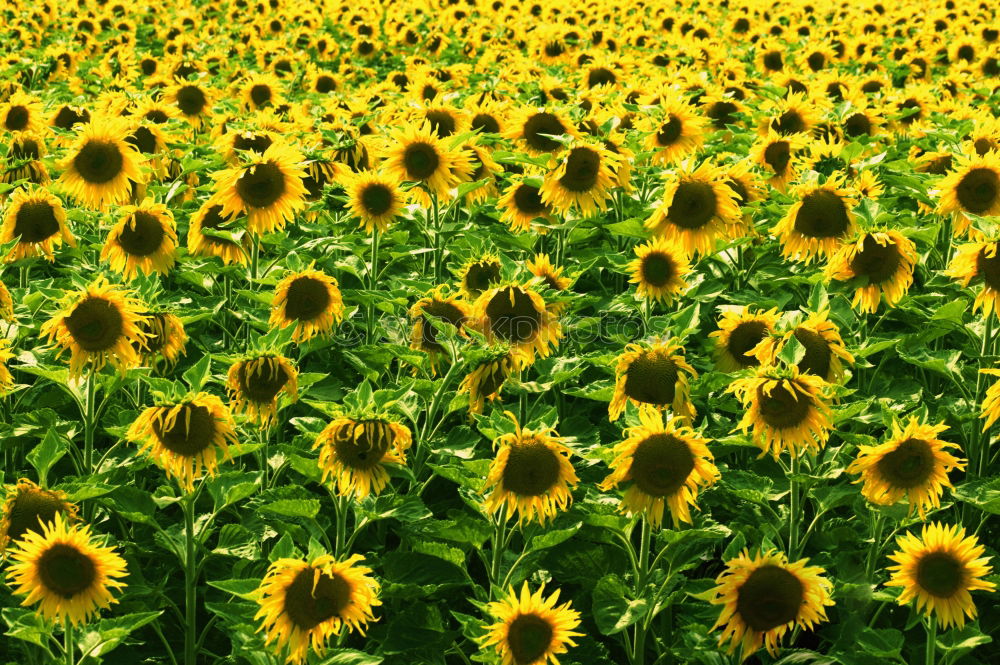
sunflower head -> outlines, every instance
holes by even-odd
[[[42,532],[42,525],[52,522],[57,514],[61,514],[67,522],[75,522],[77,515],[77,506],[69,501],[63,492],[43,489],[28,479],[20,479],[16,485],[7,488],[6,497],[0,509],[0,555],[9,546],[22,538],[29,532]]]
[[[783,219],[776,225],[775,232],[783,243],[782,255],[804,259],[807,263],[819,255],[827,256],[833,254],[857,229],[852,209],[855,202],[851,197],[852,192],[844,187],[842,176],[829,178],[822,186],[814,181],[793,188],[791,195],[798,200],[791,206]]]
[[[140,154],[127,140],[129,133],[128,127],[124,120],[114,117],[96,118],[88,123],[77,133],[77,137],[61,165],[63,172],[59,182],[70,196],[84,205],[96,209],[102,209],[109,204],[122,204],[130,197],[133,187],[143,183],[143,178],[139,170]]]
[[[356,418],[342,417],[331,422],[316,439],[314,447],[320,450],[318,463],[322,471],[323,480],[331,483],[341,495],[351,496],[360,500],[372,494],[377,495],[385,488],[389,478],[386,464],[405,464],[405,450],[410,447],[412,440],[411,432],[406,426],[381,416],[371,417],[366,416]]]
[[[177,241],[176,228],[173,215],[164,204],[157,204],[146,198],[137,206],[128,206],[123,209],[124,214],[109,233],[101,254],[102,259],[109,261],[112,269],[123,274],[128,280],[138,273],[148,274],[155,273],[166,274],[174,266]]]
[[[489,604],[489,610],[496,622],[487,627],[488,633],[483,642],[483,647],[494,647],[503,665],[544,665],[548,663],[557,663],[557,656],[566,652],[569,647],[576,646],[573,638],[583,635],[574,631],[580,625],[580,614],[567,602],[558,606],[559,590],[545,598],[543,586],[532,594],[526,581],[518,594],[511,586],[503,599]]]
[[[562,334],[562,329],[555,316],[547,307],[542,297],[528,285],[519,285],[514,283],[491,288],[481,294],[474,304],[474,319],[477,327],[491,343],[499,341],[510,345],[521,358],[523,364],[530,364],[534,359],[536,353],[541,357],[546,357],[550,352],[550,346],[557,346]]]
[[[486,400],[492,401],[498,399],[505,383],[509,377],[517,371],[520,361],[508,345],[500,345],[491,349],[464,378],[458,392],[468,394],[469,404],[469,415],[471,420],[473,414],[482,413]]]
[[[554,211],[550,204],[545,202],[542,197],[541,191],[544,181],[537,185],[534,178],[516,178],[500,197],[497,202],[497,207],[502,210],[501,219],[516,233],[523,233],[532,229],[532,224],[537,220],[550,220]],[[540,233],[544,232],[544,227],[537,227]]]
[[[913,280],[913,272],[918,256],[914,242],[895,230],[862,232],[853,241],[843,245],[831,259],[827,267],[827,277],[842,281],[859,280],[851,306],[857,308],[862,312],[869,313],[876,311],[883,295],[888,307],[894,307],[906,293]]]
[[[227,387],[232,408],[238,412],[245,413],[250,420],[264,426],[270,425],[276,415],[278,398],[283,392],[292,402],[298,398],[298,374],[290,360],[279,354],[267,352],[261,354],[249,356],[239,360],[230,367],[227,378]]]
[[[212,175],[216,180],[214,201],[222,205],[221,214],[226,217],[238,214],[246,214],[248,229],[258,234],[262,234],[282,229],[296,212],[304,208],[306,191],[304,180],[306,175],[302,155],[290,147],[279,142],[273,144],[261,155],[252,152],[245,155],[245,162],[237,166]]]
[[[956,233],[964,233],[971,225],[968,214],[987,217],[1000,215],[1000,151],[991,151],[982,156],[964,157],[958,163],[958,167],[940,182],[941,199],[937,210],[943,214],[953,214],[956,219]]]
[[[432,319],[438,323],[452,326],[458,335],[465,335],[465,327],[472,314],[471,309],[467,303],[458,297],[450,294],[447,285],[438,285],[425,297],[420,299],[410,308],[409,316],[413,324],[411,335],[411,348],[427,353],[430,357],[432,369],[440,355],[447,352],[446,347],[438,340],[437,331],[429,320]]]
[[[458,151],[450,149],[437,135],[432,129],[429,122],[425,121],[417,126],[412,126],[397,132],[393,137],[393,145],[387,152],[384,166],[387,175],[399,182],[405,181],[421,183],[429,193],[443,199],[449,198],[451,188],[460,183],[471,170],[468,158]]]
[[[0,243],[17,242],[6,258],[10,261],[41,255],[53,261],[53,248],[64,242],[71,246],[76,246],[75,240],[67,225],[66,213],[61,201],[44,188],[16,189],[11,199],[0,226]]]
[[[577,141],[569,145],[555,168],[546,175],[540,191],[542,202],[559,212],[565,214],[575,207],[586,218],[606,208],[611,189],[616,183],[616,175],[620,158],[600,144]]]
[[[477,258],[470,258],[457,273],[461,283],[462,293],[468,298],[474,300],[486,291],[502,281],[501,275],[502,267],[499,257],[492,253],[486,253]]]
[[[631,275],[630,282],[637,284],[637,297],[668,303],[687,289],[688,285],[683,277],[690,272],[690,265],[687,255],[677,246],[661,237],[653,239],[635,248],[636,258],[630,262],[628,268]]]
[[[698,377],[696,371],[688,364],[683,355],[683,347],[675,340],[657,340],[650,346],[629,344],[616,362],[615,392],[609,407],[610,420],[615,421],[622,415],[628,402],[640,407],[646,406],[661,410],[671,409],[678,416],[688,421],[694,417],[695,409],[690,400],[690,379]]]
[[[665,184],[662,202],[645,224],[646,228],[689,254],[697,252],[708,253],[714,251],[716,239],[730,237],[741,218],[739,208],[732,190],[726,184],[727,180],[722,170],[706,162],[695,169],[683,168],[669,175]]]
[[[401,190],[395,180],[380,173],[369,171],[361,171],[348,180],[345,188],[347,193],[349,209],[368,234],[377,228],[380,233],[386,231],[390,225],[402,212],[407,200],[406,194]]]
[[[759,353],[753,353],[758,346],[775,332],[779,317],[776,308],[762,312],[749,309],[732,309],[724,311],[719,323],[719,329],[708,336],[716,339],[715,354],[717,366],[723,371],[732,372],[758,366],[763,362],[767,362],[770,358],[761,358]]]
[[[223,204],[210,198],[190,218],[187,236],[187,248],[189,253],[195,256],[217,256],[226,264],[233,263],[242,264],[247,262],[247,252],[243,249],[249,240],[243,237],[243,228],[238,224],[242,217],[235,213],[225,213]]]
[[[342,297],[336,280],[321,272],[311,269],[291,273],[276,285],[270,320],[271,327],[284,327],[295,326],[292,339],[297,342],[303,342],[319,334],[327,334],[332,330],[334,325],[342,320],[344,309]]]
[[[169,365],[174,365],[184,351],[188,338],[181,319],[174,314],[163,312],[145,312],[145,319],[139,323],[139,328],[145,337],[141,343],[134,346],[144,362],[155,362],[161,358]]]
[[[979,282],[979,289],[974,302],[973,312],[981,310],[986,317],[995,312],[1000,317],[1000,309],[997,305],[1000,294],[1000,256],[998,252],[999,242],[977,242],[960,246],[948,269],[947,274],[961,282],[966,287],[975,282]]]

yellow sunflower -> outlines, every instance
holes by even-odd
[[[735,380],[727,389],[740,399],[746,411],[737,427],[745,433],[750,432],[754,441],[762,450],[762,455],[771,453],[776,459],[786,448],[793,458],[805,452],[815,453],[825,445],[832,428],[829,384],[819,377],[809,374],[800,374],[795,366],[786,370],[766,365],[758,368],[753,376]]]
[[[212,175],[216,180],[214,202],[222,205],[221,215],[227,217],[236,214],[245,214],[247,218],[247,228],[258,235],[283,229],[296,213],[304,208],[306,191],[303,181],[306,176],[302,155],[292,148],[281,143],[274,143],[261,156],[253,152],[245,153],[245,163]]]
[[[687,102],[680,99],[663,100],[657,108],[657,115],[646,122],[648,134],[643,147],[653,152],[652,160],[656,163],[666,165],[674,162],[696,151],[704,139],[704,121]]]
[[[0,319],[9,322],[14,322],[15,319],[12,296],[6,286],[1,280],[0,282]]]
[[[549,356],[550,346],[557,347],[562,334],[562,329],[555,314],[548,309],[544,300],[530,285],[508,284],[491,288],[483,292],[474,303],[473,315],[477,328],[483,332],[489,342],[500,341],[510,345],[522,366],[532,364],[536,354],[540,357]]]
[[[896,539],[900,549],[888,557],[896,564],[888,567],[892,577],[886,586],[896,586],[904,588],[897,601],[901,604],[908,604],[916,600],[916,610],[926,616],[935,615],[945,630],[952,625],[964,627],[966,616],[975,619],[976,611],[970,592],[975,590],[996,591],[995,583],[982,579],[991,574],[992,569],[988,564],[989,557],[984,557],[985,547],[979,543],[975,535],[967,536],[964,528],[933,523],[922,527],[920,538],[910,532]]]
[[[946,448],[961,448],[936,437],[948,428],[945,424],[933,425],[922,423],[912,416],[903,429],[894,421],[889,441],[876,446],[859,445],[859,454],[846,470],[850,473],[862,475],[856,482],[863,483],[862,494],[873,503],[886,506],[893,505],[906,496],[911,515],[916,510],[922,520],[930,507],[939,507],[944,487],[952,487],[947,474],[955,468],[964,469],[967,462],[947,452]]]
[[[684,252],[662,237],[653,239],[635,247],[636,258],[629,263],[628,269],[631,274],[630,282],[637,284],[637,297],[668,303],[681,294],[689,287],[683,277],[690,272],[690,263]]]
[[[384,233],[393,221],[399,216],[407,202],[406,194],[401,190],[395,180],[373,171],[363,171],[345,179],[344,185],[348,199],[348,205],[351,212],[358,220],[367,233],[372,233],[375,228]]]
[[[593,216],[597,211],[606,209],[611,188],[617,183],[615,178],[618,167],[619,157],[598,144],[575,141],[568,146],[557,165],[545,176],[540,192],[542,202],[562,214],[566,214],[576,207],[584,217]]]
[[[981,278],[982,286],[975,298],[973,312],[983,310],[984,316],[988,317],[995,312],[1000,318],[1000,309],[997,305],[1000,294],[1000,259],[997,242],[978,242],[960,246],[946,274],[957,279],[966,287],[976,278]]]
[[[279,650],[287,649],[287,662],[298,665],[305,661],[311,646],[314,653],[322,655],[331,636],[340,634],[343,628],[363,634],[369,622],[376,621],[371,608],[382,604],[377,597],[380,587],[370,568],[359,564],[365,558],[356,554],[340,561],[329,555],[320,555],[309,561],[285,558],[272,562],[257,592],[260,609],[255,616],[255,620],[262,620],[260,630],[267,632],[266,646],[274,645]]]
[[[81,377],[89,364],[91,371],[98,371],[106,364],[110,363],[122,372],[139,364],[139,356],[134,347],[144,345],[145,337],[139,326],[146,319],[141,314],[142,306],[128,291],[110,284],[102,276],[81,291],[69,293],[61,310],[41,326],[41,333],[61,347],[57,355],[68,349],[71,353],[69,373],[71,377]]]
[[[726,177],[721,169],[706,162],[693,171],[690,167],[684,167],[669,175],[665,184],[662,201],[653,214],[644,224],[647,229],[688,253],[713,253],[717,239],[732,237],[734,227],[742,218],[732,190],[726,186]]]
[[[854,357],[846,349],[837,325],[829,319],[828,310],[812,313],[792,330],[779,335],[767,335],[750,353],[762,363],[767,363],[780,354],[785,344],[793,337],[805,348],[804,354],[797,367],[800,372],[815,375],[828,382],[837,382],[843,377],[844,371],[843,362],[854,364]]]
[[[491,253],[486,253],[477,258],[470,258],[458,272],[462,292],[468,298],[473,300],[477,298],[484,292],[501,282],[501,271],[502,267],[498,255]]]
[[[245,413],[250,420],[263,426],[269,426],[276,415],[278,396],[283,392],[292,402],[298,399],[298,373],[289,360],[278,353],[263,353],[240,359],[230,367],[227,377],[227,385],[231,406],[237,413]]]
[[[991,385],[987,390],[981,405],[981,411],[980,418],[986,419],[983,429],[984,432],[989,429],[1000,416],[1000,380]],[[981,369],[982,373],[994,376],[1000,376],[1000,369]]]
[[[276,107],[284,102],[281,82],[273,74],[265,73],[252,73],[239,86],[241,99],[249,110],[254,111],[269,107]]]
[[[913,269],[918,257],[915,244],[896,230],[865,232],[858,235],[856,240],[842,246],[831,259],[826,270],[827,278],[843,281],[859,279],[863,281],[856,289],[851,305],[864,313],[875,312],[883,295],[888,306],[893,308],[906,293],[913,280]]]
[[[273,327],[285,328],[291,325],[295,326],[292,339],[299,343],[306,341],[318,334],[327,335],[334,326],[342,321],[344,310],[343,302],[337,280],[311,268],[290,274],[279,282],[276,286],[269,323]]]
[[[52,522],[42,523],[41,532],[27,531],[10,555],[11,562],[5,575],[16,596],[24,596],[21,606],[37,605],[36,610],[45,620],[65,622],[74,625],[85,623],[102,609],[118,602],[111,593],[127,586],[119,580],[127,575],[125,560],[111,547],[99,545],[93,540],[89,525],[70,526],[60,512],[56,512]]]
[[[248,259],[245,247],[247,239],[243,237],[243,228],[236,223],[245,218],[235,213],[224,213],[222,204],[209,199],[190,218],[187,236],[187,249],[192,256],[217,256],[226,264],[234,263],[245,264]]]
[[[552,220],[553,208],[542,199],[541,187],[534,185],[522,178],[514,179],[497,201],[497,207],[502,211],[500,220],[508,225],[514,233],[523,233],[531,230],[532,224],[536,220]]]
[[[216,476],[219,458],[229,459],[229,446],[238,444],[232,418],[228,409],[218,397],[203,392],[183,399],[146,408],[129,427],[127,434],[129,440],[140,444],[154,461],[188,493],[194,490],[194,481],[205,475]]]
[[[488,609],[497,622],[487,627],[488,632],[482,643],[483,647],[494,647],[502,665],[559,665],[558,656],[567,652],[568,648],[576,645],[572,638],[583,635],[574,631],[580,624],[580,614],[572,609],[569,602],[557,606],[559,590],[544,598],[544,585],[532,594],[525,581],[519,595],[512,587],[507,590],[505,598],[490,603]]]
[[[623,483],[629,483],[622,500],[621,509],[630,515],[645,514],[653,527],[659,527],[663,521],[664,506],[668,509],[675,529],[682,522],[691,523],[690,506],[695,506],[699,490],[712,485],[719,477],[719,472],[714,463],[714,458],[707,446],[708,440],[686,425],[687,419],[667,416],[648,406],[642,406],[639,412],[640,426],[625,429],[625,440],[615,445],[612,472],[599,486],[607,492]]]
[[[621,416],[628,401],[639,407],[648,406],[660,410],[671,409],[678,416],[688,422],[695,417],[695,409],[690,400],[690,380],[697,377],[697,373],[687,362],[683,355],[684,348],[675,340],[658,340],[649,345],[629,344],[616,361],[615,373],[616,377],[614,394],[609,405],[609,419],[613,422]]]
[[[541,282],[545,283],[547,287],[555,291],[567,291],[572,282],[571,278],[563,275],[564,268],[553,264],[548,254],[543,253],[535,254],[533,258],[526,261],[525,266],[532,275]]]
[[[472,169],[467,157],[457,151],[449,149],[446,145],[431,129],[426,121],[417,126],[410,126],[395,132],[386,151],[383,166],[387,175],[401,182],[405,181],[421,183],[432,193],[441,198],[448,198],[450,190],[461,182]]]
[[[733,372],[757,366],[770,361],[770,357],[763,358],[753,353],[761,343],[774,334],[778,323],[779,316],[776,309],[762,312],[747,308],[724,311],[718,324],[719,329],[708,336],[716,339],[715,352],[716,364],[722,371]]]
[[[176,110],[182,118],[196,128],[201,126],[203,122],[210,114],[212,103],[212,93],[208,89],[193,82],[180,81],[166,89],[163,95],[163,102]]]
[[[83,204],[95,209],[102,209],[109,204],[121,204],[128,200],[135,184],[142,184],[143,178],[139,169],[141,155],[128,141],[128,125],[121,118],[99,118],[88,123],[77,133],[77,137],[60,166],[64,170],[58,182],[71,197]]]
[[[554,109],[534,108],[528,107],[516,111],[508,123],[504,136],[511,139],[518,140],[530,155],[540,155],[557,152],[563,148],[562,144],[550,137],[566,135],[572,138],[580,138],[578,132],[571,121],[566,118],[562,113]]]
[[[155,203],[145,198],[138,206],[127,206],[122,209],[123,215],[115,226],[110,231],[101,253],[101,258],[109,262],[112,270],[122,273],[126,279],[131,279],[137,274],[167,273],[174,266],[177,241],[176,228],[173,215],[164,204]]]
[[[61,201],[45,188],[16,189],[11,198],[0,227],[0,244],[16,242],[6,257],[9,262],[42,254],[50,261],[54,260],[53,248],[64,242],[73,247],[77,246],[75,240],[66,223],[66,214]]]
[[[969,214],[985,217],[1000,216],[1000,152],[993,151],[981,156],[975,156],[958,159],[953,171],[939,183],[941,195],[937,211],[942,214],[953,214],[955,219],[955,233],[964,233],[970,226]]]
[[[4,129],[10,132],[28,132],[36,134],[43,132],[45,124],[41,102],[35,97],[17,89],[4,104],[0,105],[0,117]]]
[[[774,228],[774,232],[782,242],[782,256],[804,260],[807,264],[819,255],[828,256],[834,253],[846,239],[852,237],[856,231],[856,224],[852,210],[855,203],[849,190],[844,187],[842,175],[830,177],[821,186],[815,179],[792,188],[791,195],[796,200],[784,217]]]
[[[77,517],[77,506],[69,501],[64,492],[43,489],[30,480],[21,478],[15,486],[7,487],[5,499],[0,509],[0,554],[3,554],[10,545],[21,539],[29,532],[41,533],[43,525],[52,522],[56,514],[62,514],[66,522],[74,522]]]
[[[771,550],[752,557],[746,549],[741,554],[726,563],[726,569],[717,579],[711,604],[724,605],[713,629],[723,627],[718,644],[730,642],[729,654],[741,647],[741,662],[765,645],[769,654],[777,656],[779,642],[790,628],[812,629],[816,624],[827,621],[826,606],[832,606],[832,583],[824,577],[825,569],[808,565],[808,558],[791,563],[785,554]]]
[[[184,353],[188,337],[184,329],[183,323],[180,318],[170,313],[144,312],[145,320],[140,321],[138,328],[144,337],[140,343],[134,344],[133,348],[139,353],[142,361],[147,364],[155,363],[161,357],[170,365],[175,364],[180,355]]]
[[[2,396],[11,390],[14,384],[14,380],[9,368],[9,363],[15,356],[10,350],[10,341],[5,338],[0,338],[0,396]],[[2,540],[0,540],[0,551],[2,551]]]
[[[464,378],[459,388],[459,394],[468,394],[470,420],[473,414],[482,413],[486,400],[492,401],[499,398],[503,387],[507,379],[517,370],[519,361],[511,351],[509,347],[502,346],[495,349],[478,363]]]
[[[782,136],[770,129],[768,135],[760,138],[751,150],[750,157],[753,162],[760,165],[768,175],[767,182],[780,191],[784,191],[788,183],[796,178],[798,169],[795,159],[796,154],[804,148],[805,142],[801,135]]]
[[[416,302],[408,311],[412,324],[410,348],[427,353],[433,372],[440,356],[446,354],[447,350],[437,337],[437,331],[433,324],[429,323],[428,318],[433,318],[438,324],[446,324],[454,327],[458,335],[465,336],[465,327],[469,322],[472,312],[470,306],[458,297],[449,294],[447,285],[439,285],[431,290],[428,295]]]
[[[514,422],[515,432],[502,435],[494,440],[494,446],[498,450],[489,470],[483,490],[487,495],[484,506],[487,513],[494,514],[506,507],[505,517],[509,519],[516,511],[519,524],[534,521],[544,523],[554,518],[559,511],[565,510],[572,501],[571,486],[580,482],[569,458],[571,451],[552,428],[544,427],[538,430],[523,429],[512,412],[504,412]]]
[[[381,493],[389,480],[386,464],[405,465],[405,450],[409,448],[412,442],[411,432],[406,426],[383,418],[369,418],[357,419],[341,417],[328,424],[317,437],[313,447],[320,449],[318,462],[324,482],[330,481],[340,495],[353,497],[359,500]]]

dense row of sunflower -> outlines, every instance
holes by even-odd
[[[991,428],[1000,415],[995,322],[1000,291],[1000,36],[995,7],[934,0],[906,3],[583,3],[514,0],[388,3],[184,2],[174,6],[83,0],[69,5],[4,3],[0,131],[0,411],[5,499],[0,509],[6,635],[0,653],[8,662],[306,663],[552,663],[993,662],[1000,614],[970,593],[994,590],[999,481]]]

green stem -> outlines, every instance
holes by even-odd
[[[507,517],[507,504],[502,502],[499,513],[496,516],[492,545],[490,573],[489,579],[491,587],[491,597],[494,597],[498,590],[498,585],[499,578],[505,541],[505,533]],[[499,589],[501,593],[503,589]]]
[[[974,422],[973,427],[977,442],[976,448],[970,450],[970,471],[975,477],[983,474],[989,441],[988,431],[982,431]],[[988,350],[992,356],[993,320],[993,314],[986,316],[984,333],[981,342],[979,365],[980,371],[988,365],[986,358]],[[984,375],[981,371],[977,373],[976,396],[977,403],[981,403],[983,395]]]
[[[74,660],[75,643],[74,636],[73,625],[67,621],[64,625],[64,653],[66,665],[75,665]]]
[[[798,455],[794,455],[791,459],[790,476],[790,497],[789,520],[789,550],[788,554],[789,558],[793,560],[797,557],[799,545],[799,522],[800,504],[799,489],[797,477],[799,473],[800,465],[800,461]]]
[[[373,226],[371,244],[371,260],[369,272],[369,298],[375,290],[378,274],[378,270],[377,266],[378,260],[380,234],[377,226]],[[368,316],[367,335],[369,344],[373,343],[373,339],[376,315],[374,302],[368,306]]]
[[[650,548],[652,527],[650,522],[644,515],[641,519],[641,529],[640,550],[638,554],[638,572],[635,591],[637,599],[642,596],[648,580]],[[645,654],[644,644],[646,635],[646,621],[640,621],[635,624],[635,633],[633,651],[632,665],[643,665]]]
[[[935,655],[937,628],[936,617],[932,614],[929,619],[927,626],[927,640],[925,656],[925,665],[934,665],[935,661]]]
[[[432,204],[432,224],[434,231],[433,235],[434,249],[433,253],[434,267],[434,274],[435,284],[441,283],[441,275],[443,248],[441,241],[441,235],[440,214],[438,198],[435,192],[430,193]]]
[[[186,496],[184,501],[185,541],[186,550],[184,563],[185,569],[185,652],[184,665],[196,665],[196,640],[197,636],[196,623],[196,608],[197,568],[195,562],[194,510],[197,491],[193,491]]]
[[[335,558],[339,559],[346,554],[347,536],[346,538],[349,506],[349,498],[345,496],[333,496],[334,500],[337,520],[334,547],[334,552]]]
[[[882,535],[885,518],[883,513],[879,512],[875,519],[873,529],[873,544],[868,553],[866,568],[866,579],[871,583],[874,569],[882,548]]]

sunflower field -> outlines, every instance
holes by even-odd
[[[984,665],[1000,663],[997,557],[1000,537],[1000,28],[996,2],[948,0],[771,1],[347,0],[0,0],[0,665]]]

